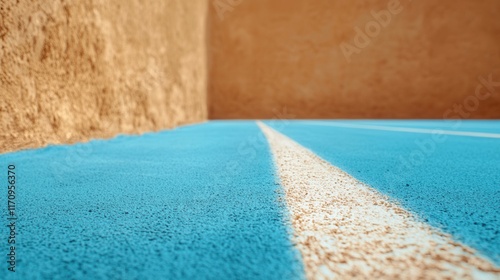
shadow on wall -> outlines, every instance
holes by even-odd
[[[209,119],[238,118],[273,118],[276,111],[285,108],[290,115],[299,118],[463,118],[500,118],[500,20],[500,2],[495,0],[475,2],[463,0],[455,1],[368,0],[352,2],[336,0],[210,0],[208,24],[209,50]]]

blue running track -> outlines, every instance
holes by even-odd
[[[272,121],[266,123],[301,144],[329,162],[394,199],[432,225],[441,228],[445,232],[452,234],[454,238],[478,250],[489,259],[500,265],[500,139],[449,135],[433,138],[433,134],[387,131],[331,126],[340,124],[345,125],[361,125],[432,129],[495,133],[500,133],[500,121],[462,121],[456,128],[457,121]]]
[[[291,244],[289,230],[284,222],[287,213],[278,202],[280,186],[276,183],[271,155],[256,122],[215,122],[138,136],[122,136],[106,141],[95,141],[85,144],[50,147],[0,155],[1,168],[7,173],[7,164],[15,164],[17,181],[17,264],[15,273],[8,272],[6,259],[8,228],[3,226],[1,231],[2,265],[0,272],[0,279],[302,279],[304,274],[298,251]],[[7,224],[6,186],[0,207],[2,220]],[[4,187],[8,178],[1,176]]]
[[[292,243],[286,208],[281,201],[282,192],[276,178],[269,147],[258,126],[252,121],[215,121],[162,132],[135,136],[120,136],[110,140],[95,140],[85,144],[55,146],[0,155],[1,180],[7,185],[7,165],[16,164],[16,239],[17,273],[8,273],[6,260],[0,270],[0,279],[304,279],[302,260]],[[465,121],[455,128],[453,122],[417,121],[267,121],[268,124],[325,159],[392,198],[433,226],[439,227],[456,239],[478,250],[500,266],[500,139],[451,135],[436,140],[431,134],[331,126],[336,124],[447,130],[470,132],[500,133],[500,121]],[[4,241],[1,253],[7,260],[9,228],[1,227],[0,236]],[[0,201],[0,216],[7,225],[6,186]]]

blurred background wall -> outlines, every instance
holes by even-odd
[[[105,138],[121,133],[138,133],[172,127],[181,124],[204,121],[207,117],[206,102],[206,27],[207,0],[169,0],[161,1],[117,0],[101,1],[95,0],[18,1],[0,0],[0,152],[42,146],[51,143],[69,143],[95,138]]]
[[[444,118],[500,118],[500,1],[363,0],[357,1],[323,0],[126,0],[84,0],[30,1],[0,0],[0,152],[42,146],[52,143],[70,143],[114,136],[119,133],[138,133],[168,128],[183,124],[221,118]]]
[[[488,95],[485,84],[496,84],[496,90],[500,92],[500,0],[465,1],[443,1],[422,0],[416,1],[373,0],[351,1],[327,0],[211,0],[209,19],[209,118],[273,118],[283,116],[297,118],[437,118],[450,117],[461,118],[458,106],[467,106],[466,118],[500,118],[500,94]],[[478,85],[480,89],[481,100],[474,96]],[[490,73],[493,79],[488,82]]]

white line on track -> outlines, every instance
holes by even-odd
[[[401,132],[416,133],[427,134],[437,134],[459,136],[475,137],[484,138],[493,138],[500,139],[500,134],[494,133],[477,132],[463,131],[445,130],[441,129],[427,129],[417,128],[397,127],[385,126],[371,125],[355,124],[339,123],[341,122],[329,123],[312,122],[304,121],[298,121],[294,123],[299,123],[311,125],[324,126],[329,126],[347,128],[352,128],[374,130],[388,131]]]
[[[417,217],[375,190],[352,177],[287,137],[259,122],[258,124],[268,140],[284,195],[294,233],[293,240],[302,255],[308,279],[500,279],[500,269],[482,257],[474,250],[455,241],[449,236],[421,221]]]

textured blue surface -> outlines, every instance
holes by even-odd
[[[17,188],[18,236],[16,241],[18,261],[16,274],[7,271],[7,263],[2,261],[0,279],[258,279],[290,279],[303,278],[303,270],[299,255],[289,240],[288,228],[282,223],[286,213],[278,201],[280,187],[276,182],[269,150],[254,122],[214,122],[139,136],[120,136],[114,139],[67,146],[58,146],[0,155],[1,171],[7,173],[7,163],[16,164]],[[1,237],[3,241],[1,254],[7,253],[7,228],[2,226]],[[1,216],[6,223],[6,197],[1,200]]]
[[[430,134],[422,134],[310,125],[305,122],[287,121],[283,122],[269,121],[268,124],[347,172],[400,202],[430,224],[441,228],[459,240],[478,250],[497,264],[500,264],[500,139],[449,136],[436,142]],[[449,126],[449,122],[441,121],[393,121],[343,121],[343,123],[401,126],[406,127],[442,128]],[[500,131],[500,122],[486,121],[464,121],[461,127],[480,132],[491,132]]]
[[[406,127],[424,129],[436,129],[456,131],[484,132],[487,133],[500,133],[500,121],[496,120],[488,120],[474,121],[460,120],[459,119],[455,120],[440,121],[432,120],[376,120],[378,121],[369,120],[349,121],[348,123],[356,124],[371,125],[381,126],[400,127]],[[345,123],[343,121],[334,121],[338,122]]]

